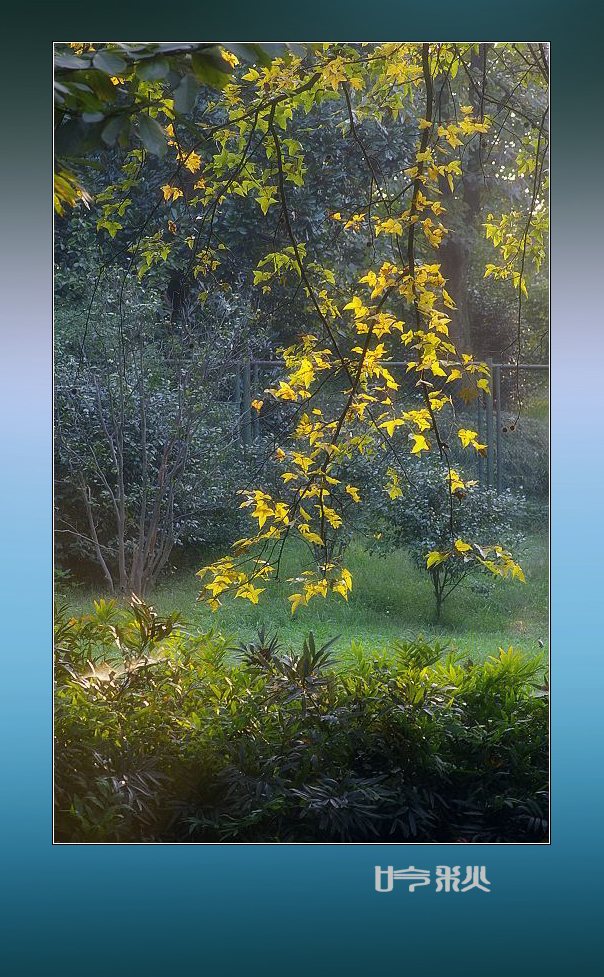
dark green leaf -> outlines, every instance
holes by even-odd
[[[174,93],[174,107],[177,112],[184,113],[190,112],[194,106],[199,88],[199,83],[192,74],[188,74],[183,77]]]
[[[169,63],[167,59],[162,57],[158,57],[151,60],[144,61],[137,64],[136,69],[137,76],[146,81],[153,81],[160,80],[166,77],[170,69]]]
[[[70,53],[65,53],[61,54],[56,54],[54,60],[55,68],[62,69],[85,69],[90,67],[90,59],[80,57]]]
[[[203,53],[194,53],[192,56],[192,66],[196,77],[200,82],[213,88],[223,89],[230,81],[229,73],[232,67],[218,54],[216,54],[210,49]]]
[[[94,69],[78,72],[73,77],[74,82],[82,82],[91,88],[98,97],[107,101],[113,102],[116,97],[116,92],[115,88],[107,74],[102,71]]]
[[[122,56],[114,52],[105,50],[101,50],[94,55],[93,62],[94,67],[110,76],[120,75],[127,67],[127,63]]]
[[[73,157],[96,151],[104,147],[100,137],[103,123],[85,123],[79,118],[62,123],[55,131],[55,151],[58,156],[66,156]]]
[[[105,143],[109,146],[113,146],[119,137],[125,121],[124,116],[118,115],[110,119],[106,124],[102,130],[101,137],[104,143]]]
[[[166,135],[163,129],[156,120],[147,115],[143,114],[138,117],[137,124],[137,133],[141,141],[147,150],[154,155],[161,156],[165,155],[167,148],[167,144]]]

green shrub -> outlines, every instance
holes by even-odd
[[[499,493],[492,489],[482,489],[468,476],[465,490],[450,496],[445,468],[438,457],[429,457],[408,465],[409,485],[405,487],[402,496],[392,500],[383,489],[384,473],[380,470],[372,480],[365,472],[364,490],[368,496],[363,525],[359,527],[372,549],[382,552],[404,547],[410,552],[416,564],[430,579],[434,593],[436,621],[440,620],[442,607],[448,597],[468,575],[480,575],[483,589],[488,590],[497,584],[496,579],[475,560],[465,561],[461,555],[427,569],[426,558],[431,551],[447,551],[452,547],[451,524],[453,519],[453,536],[486,546],[499,542],[517,558],[521,557],[523,538],[521,530],[527,527],[525,498],[507,491]]]
[[[99,601],[93,613],[77,620],[57,613],[57,672],[55,714],[56,838],[63,841],[482,841],[545,841],[547,836],[548,710],[541,658],[530,659],[511,649],[478,665],[421,640],[399,643],[392,658],[366,656],[358,645],[344,658],[336,659],[332,642],[319,649],[310,635],[300,651],[281,648],[279,641],[262,634],[252,643],[230,651],[220,635],[188,633],[175,617],[161,618],[140,602],[129,612]]]

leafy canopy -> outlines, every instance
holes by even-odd
[[[450,433],[443,434],[441,417],[454,418],[456,398],[467,403],[491,385],[488,367],[468,352],[458,349],[449,332],[457,298],[448,292],[438,253],[448,233],[445,201],[459,190],[469,146],[496,142],[500,134],[484,96],[477,100],[470,64],[478,45],[390,43],[379,45],[328,43],[307,49],[271,51],[248,45],[78,45],[58,55],[58,176],[57,207],[59,212],[86,195],[67,161],[85,147],[120,145],[125,153],[121,179],[97,197],[98,229],[119,240],[140,174],[150,156],[162,157],[172,165],[171,176],[156,189],[153,212],[165,213],[165,227],[124,241],[131,268],[142,281],[151,268],[168,260],[173,249],[185,241],[194,277],[216,288],[223,258],[217,232],[223,213],[246,200],[257,206],[257,219],[272,229],[273,245],[256,264],[252,284],[263,293],[290,288],[301,289],[311,323],[282,353],[284,372],[252,406],[257,411],[279,403],[289,414],[289,437],[274,449],[284,487],[278,492],[255,486],[242,493],[241,505],[251,516],[253,531],[234,543],[231,553],[200,570],[201,598],[215,610],[228,594],[257,604],[269,578],[278,573],[282,551],[289,538],[302,539],[312,556],[312,566],[291,582],[291,612],[315,597],[334,593],[347,600],[354,581],[338,557],[340,533],[355,507],[363,504],[361,489],[340,476],[353,456],[385,451],[392,460],[383,489],[396,504],[404,504],[408,476],[406,457],[437,452],[451,498],[463,496],[464,478],[451,464]],[[296,220],[296,202],[310,170],[305,143],[327,108],[333,125],[356,153],[366,176],[367,195],[349,213],[335,208],[324,218],[339,234],[367,236],[370,246],[364,267],[331,267],[303,236]],[[484,232],[497,251],[497,263],[486,264],[485,276],[511,280],[520,301],[527,292],[527,268],[543,261],[546,237],[545,176],[545,110],[518,142],[512,177],[526,187],[526,208],[488,217]],[[428,569],[453,560],[476,561],[495,575],[523,580],[522,569],[499,543],[486,547],[458,535],[452,505],[448,547],[425,554]],[[394,179],[384,175],[364,136],[365,126],[387,120],[411,123],[417,136],[413,157]],[[404,404],[389,361],[403,359],[415,383],[417,402]],[[543,65],[532,50],[520,84],[545,91]],[[469,454],[487,450],[475,431],[461,426],[451,434]],[[515,46],[508,44],[498,56],[505,67],[521,58]],[[468,101],[457,99],[467,75]],[[327,402],[320,395],[325,388],[339,395]]]

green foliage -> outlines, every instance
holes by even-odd
[[[140,603],[129,612],[99,602],[92,614],[78,620],[57,614],[56,767],[56,838],[74,841],[545,841],[547,836],[548,724],[547,690],[542,685],[543,661],[508,649],[478,665],[421,640],[397,643],[391,658],[365,656],[358,646],[336,665],[331,646],[318,647],[310,634],[299,652],[285,649],[265,634],[243,649],[237,662],[228,661],[223,640],[211,633],[191,634],[173,618],[162,618]],[[115,642],[116,630],[133,634],[128,660],[100,663]]]
[[[153,593],[153,603],[162,614],[176,607],[183,609],[190,624],[201,632],[214,627],[226,636],[229,645],[252,642],[265,621],[278,630],[281,641],[292,646],[300,646],[310,630],[321,644],[334,635],[341,635],[336,648],[341,657],[354,642],[362,645],[365,655],[387,652],[396,640],[423,634],[430,643],[450,641],[453,648],[478,661],[509,643],[529,654],[537,649],[539,639],[547,643],[548,548],[546,534],[527,536],[523,548],[523,563],[528,581],[522,586],[489,586],[487,578],[481,575],[464,580],[443,610],[442,622],[434,622],[434,599],[430,577],[404,548],[385,553],[369,550],[358,537],[352,541],[345,556],[356,581],[348,601],[313,602],[292,615],[286,599],[289,578],[299,576],[310,558],[303,544],[291,548],[282,560],[282,579],[268,581],[262,605],[228,599],[216,614],[197,599],[197,581],[192,571],[203,554],[194,548],[179,555],[180,569],[161,578]],[[86,614],[97,587],[62,588],[72,615]],[[542,527],[548,521],[541,510],[531,510],[529,518]]]
[[[228,353],[264,348],[283,356],[287,370],[252,401],[275,447],[271,466],[259,465],[240,503],[259,524],[205,570],[201,593],[215,611],[231,595],[256,604],[287,543],[302,537],[316,560],[289,596],[292,612],[331,592],[348,601],[352,591],[351,573],[340,565],[351,502],[364,504],[357,487],[339,480],[339,470],[353,455],[380,446],[390,453],[394,474],[386,486],[395,498],[407,459],[438,448],[443,474],[460,442],[472,458],[486,449],[472,428],[439,431],[436,415],[447,415],[459,396],[466,405],[489,386],[488,369],[466,350],[467,293],[471,282],[491,291],[495,279],[523,280],[518,299],[526,292],[525,244],[535,265],[545,243],[546,215],[543,192],[547,158],[545,54],[515,45],[324,44],[297,48],[207,44],[85,44],[57,47],[57,149],[74,167],[77,159],[89,167],[97,258],[91,298],[82,290],[87,335],[104,331],[101,283],[121,279],[114,331],[122,367],[116,394],[114,377],[95,390],[97,430],[112,401],[119,405],[92,474],[70,460],[64,482],[86,510],[88,541],[76,522],[77,545],[92,545],[106,579],[113,581],[117,562],[122,591],[153,583],[196,516],[180,512],[180,498],[202,507],[203,491],[195,492],[183,472],[198,450],[189,420],[161,426],[161,417],[172,418],[190,360],[201,365],[192,379],[205,382],[203,356],[224,341],[219,330],[200,343],[200,321],[221,315],[240,323]],[[457,563],[473,562],[500,575],[523,572],[499,549],[482,556],[474,539]],[[403,356],[420,402],[410,411],[386,362]],[[151,324],[161,342],[145,333],[153,299],[171,305],[170,323]],[[174,326],[179,326],[178,370],[170,369],[162,347]],[[168,409],[162,414],[145,368],[152,362]],[[86,250],[71,244],[60,290]],[[493,259],[493,243],[505,265],[484,280],[484,257]],[[124,450],[107,478],[106,456],[123,436]],[[153,421],[142,436],[126,405]],[[219,458],[204,458],[200,487],[209,468],[222,470]],[[518,67],[526,74],[522,90],[508,85]],[[98,450],[86,421],[79,442]],[[235,534],[227,521],[220,527],[222,548]],[[58,225],[85,223],[82,207]],[[116,530],[106,522],[107,497],[116,510]],[[471,269],[468,257],[479,237],[484,244]],[[213,425],[204,441],[225,441]],[[139,303],[125,326],[124,305]],[[142,486],[127,475],[138,470],[146,472]],[[68,429],[67,448],[71,453],[78,436]],[[280,465],[283,483],[267,484]],[[293,344],[280,351],[276,341],[285,335]],[[149,500],[159,492],[161,519]],[[141,384],[152,398],[142,405]],[[489,98],[501,86],[507,98]],[[133,342],[146,347],[131,356]]]
[[[243,515],[231,501],[266,447],[261,439],[249,450],[243,463],[236,435],[239,409],[232,402],[232,375],[225,376],[224,359],[240,340],[240,321],[214,302],[193,321],[170,321],[159,286],[147,283],[145,290],[133,281],[124,289],[118,277],[106,270],[88,324],[77,291],[87,269],[79,264],[58,274],[58,286],[66,291],[56,316],[56,429],[55,452],[57,561],[97,581],[103,560],[116,589],[141,591],[152,582],[169,563],[173,548],[215,544],[240,535]],[[138,580],[132,572],[142,528],[149,557]],[[68,255],[88,238],[73,221],[74,238],[64,241]]]
[[[391,498],[381,487],[381,480],[374,467],[382,465],[382,459],[370,459],[355,475],[369,501],[363,516],[362,528],[371,548],[377,552],[405,546],[413,556],[417,566],[429,575],[435,596],[437,619],[447,598],[469,574],[481,574],[485,588],[496,586],[491,574],[485,573],[481,564],[473,560],[465,561],[462,551],[443,563],[427,560],[428,554],[446,551],[452,547],[452,522],[454,529],[453,539],[473,539],[482,547],[487,547],[497,541],[516,552],[522,549],[525,505],[524,496],[506,491],[498,493],[494,490],[481,489],[473,480],[463,481],[463,487],[450,493],[437,460],[431,458],[408,466],[408,484]]]
[[[89,206],[90,196],[79,184],[76,176],[65,165],[65,161],[78,167],[86,153],[101,151],[118,144],[123,148],[137,141],[153,156],[164,157],[168,148],[166,132],[157,119],[159,114],[170,120],[190,111],[202,86],[215,90],[225,88],[238,59],[247,64],[269,64],[274,55],[287,56],[291,50],[305,50],[299,46],[283,44],[248,44],[220,45],[213,43],[104,43],[73,42],[56,45],[54,60],[54,97],[56,117],[56,148],[58,163],[55,179],[55,209],[61,215],[81,199]]]

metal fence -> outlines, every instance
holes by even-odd
[[[496,363],[486,359],[491,375],[491,393],[481,391],[475,402],[464,415],[464,421],[475,426],[480,441],[487,445],[485,456],[478,454],[476,460],[476,476],[481,488],[493,489],[500,493],[507,488],[521,488],[522,472],[514,471],[505,436],[515,431],[523,414],[523,397],[534,396],[535,389],[540,389],[546,416],[549,391],[549,365],[541,363]],[[234,405],[236,434],[242,447],[247,447],[263,433],[263,422],[259,412],[252,407],[253,400],[262,398],[269,374],[284,367],[281,360],[257,359],[251,357],[225,364],[225,375],[232,374],[232,394],[231,401]],[[412,380],[411,375],[406,373],[407,361],[387,361],[388,369],[403,383]],[[547,419],[542,424],[543,433],[547,428]],[[400,368],[402,376],[396,375]],[[524,465],[531,463],[529,457]]]

